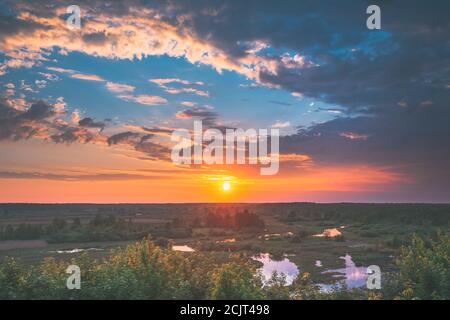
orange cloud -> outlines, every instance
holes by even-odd
[[[166,104],[168,100],[164,98],[159,96],[147,95],[139,95],[135,96],[131,95],[119,95],[118,97],[126,101],[130,101],[145,105],[151,105],[151,106],[155,105]]]
[[[98,81],[102,82],[105,81],[104,79],[96,75],[85,74],[75,73],[77,74],[72,74],[71,77],[73,78],[90,81]]]
[[[211,66],[219,72],[226,70],[234,71],[244,75],[250,79],[258,80],[259,72],[263,70],[271,74],[276,74],[279,64],[285,64],[289,67],[302,67],[305,63],[299,54],[292,57],[285,55],[281,61],[265,56],[258,56],[259,50],[247,50],[245,55],[241,57],[232,57],[214,44],[198,36],[196,32],[189,26],[189,16],[179,15],[176,22],[171,23],[161,17],[156,10],[145,7],[140,7],[130,13],[120,13],[114,14],[113,10],[103,13],[97,10],[86,7],[84,16],[82,29],[78,33],[66,26],[66,21],[59,16],[65,13],[64,8],[58,7],[42,16],[38,14],[40,8],[29,7],[18,10],[17,20],[34,24],[25,32],[11,32],[0,40],[0,49],[10,58],[6,63],[11,67],[30,67],[34,64],[47,60],[46,55],[56,47],[64,54],[73,51],[82,52],[89,55],[108,58],[131,59],[140,59],[146,56],[154,56],[167,55],[171,57],[183,57],[193,64],[200,63]],[[170,80],[187,85],[184,80],[176,79],[163,79],[163,83],[168,84]],[[204,91],[186,90],[180,92],[188,92],[207,96]],[[173,88],[167,92],[175,94],[179,92]]]

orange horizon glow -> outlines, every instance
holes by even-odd
[[[164,177],[154,177],[142,178],[138,180],[96,180],[86,181],[80,180],[20,179],[0,179],[0,187],[3,191],[0,195],[0,202],[79,203],[176,203],[199,202],[257,202],[326,201],[334,196],[343,193],[363,195],[392,188],[397,184],[406,182],[404,178],[377,168],[356,166],[347,167],[312,168],[305,171],[300,175],[287,174],[268,178],[249,173],[245,175],[241,172],[240,176],[209,174],[205,173],[187,174],[176,173],[168,174]]]
[[[331,166],[318,164],[306,155],[282,155],[279,174],[272,176],[261,176],[259,166],[241,165],[221,165],[179,166],[167,161],[141,161],[130,151],[112,147],[110,152],[105,152],[104,146],[82,145],[63,146],[50,144],[40,141],[4,143],[3,154],[8,154],[14,148],[16,158],[10,162],[3,160],[5,170],[24,174],[19,178],[12,176],[0,179],[0,202],[7,203],[20,202],[43,203],[185,203],[280,202],[313,201],[315,202],[358,201],[375,192],[388,192],[400,186],[413,183],[408,178],[395,172],[395,168],[386,168],[364,165]],[[34,149],[36,156],[31,158],[21,154],[22,148],[27,150]],[[229,187],[224,188],[224,182],[229,182]]]

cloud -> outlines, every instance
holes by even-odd
[[[38,88],[41,89],[45,88],[47,85],[47,81],[45,80],[35,80],[35,83]]]
[[[436,119],[428,108],[420,108],[411,112],[402,108],[398,108],[387,116],[370,117],[364,116],[349,118],[339,118],[301,130],[295,135],[280,137],[280,152],[285,155],[294,153],[307,154],[319,166],[329,166],[344,165],[349,166],[366,165],[408,177],[414,183],[409,183],[408,190],[410,194],[409,199],[414,198],[414,194],[421,194],[424,198],[433,199],[443,199],[440,195],[449,188],[448,184],[450,173],[447,168],[450,157],[450,149],[447,142],[450,135],[450,128],[443,123],[450,117],[450,112],[442,119]]]
[[[10,97],[14,96],[15,92],[15,85],[12,83],[8,83],[3,86],[6,88],[5,93],[6,97]]]
[[[160,179],[167,179],[170,177],[166,176],[147,175],[141,174],[117,173],[96,173],[88,174],[90,173],[82,174],[59,174],[44,172],[15,171],[14,171],[0,171],[0,178],[3,179],[27,179],[25,180],[34,179],[50,180],[67,181],[106,181],[129,180],[137,180]]]
[[[193,108],[180,111],[176,113],[176,118],[179,119],[191,119],[202,120],[203,124],[206,126],[211,126],[209,127],[217,126],[217,124],[218,114],[215,112],[203,107],[193,107]]]
[[[111,91],[116,93],[133,92],[135,89],[135,87],[130,85],[117,83],[109,82],[109,80],[106,84],[107,89]]]
[[[96,134],[93,133],[85,129],[77,127],[67,127],[62,129],[57,133],[50,136],[51,140],[56,143],[64,143],[68,144],[77,143],[86,143],[94,141]]]
[[[168,84],[177,83],[179,83],[185,85],[190,85],[194,84],[199,85],[203,85],[203,82],[197,82],[193,83],[189,81],[176,78],[161,78],[157,79],[150,79],[149,81],[163,87],[164,86]]]
[[[152,160],[164,160],[169,161],[170,159],[171,149],[161,144],[154,142],[149,140],[153,138],[153,134],[143,134],[136,132],[129,131],[125,132],[118,133],[108,138],[108,144],[111,145],[123,144],[128,145],[132,147],[137,151],[144,153]]]
[[[71,75],[72,78],[84,80],[91,81],[97,81],[102,82],[106,80],[101,77],[96,75],[86,74],[85,74],[76,73]]]
[[[181,105],[188,107],[193,107],[197,104],[194,102],[184,101],[180,103],[182,104]]]
[[[57,67],[47,67],[47,70],[53,71],[61,73],[70,75],[70,77],[77,79],[89,81],[93,81],[104,82],[107,81],[98,75],[88,74],[81,73],[77,71],[72,69],[68,69]]]
[[[65,115],[65,104],[61,96],[54,105],[41,100],[32,103],[28,109],[20,110],[11,107],[6,100],[0,100],[0,139],[9,139],[16,140],[36,138],[51,141],[57,143],[75,143],[100,142],[105,139],[97,132],[91,132],[88,128],[98,128],[100,124],[91,120],[84,120],[80,125],[71,125],[64,119]]]
[[[58,67],[47,67],[47,70],[53,71],[61,73],[66,73],[70,74],[72,73],[76,73],[77,71],[71,69],[67,69]]]
[[[129,144],[136,141],[136,139],[140,137],[140,134],[135,132],[127,131],[128,132],[123,132],[115,134],[109,137],[107,141],[109,145],[124,144]]]
[[[160,87],[164,89],[164,91],[170,94],[192,93],[198,95],[198,96],[209,97],[209,92],[195,88],[195,86],[202,86],[205,84],[199,81],[195,82],[191,82],[189,81],[176,78],[162,78],[158,79],[150,79],[149,81],[156,84]],[[170,84],[180,84],[187,87],[178,87],[176,88],[172,86],[167,86]]]
[[[47,81],[57,81],[61,79],[57,76],[58,75],[43,72],[39,72],[40,75],[44,77]]]
[[[0,101],[0,139],[12,139],[16,140],[23,139],[27,139],[36,136],[41,136],[46,137],[48,130],[47,125],[49,120],[57,114],[57,112],[53,106],[42,101],[38,101],[32,104],[28,110],[20,110],[10,107],[8,103],[4,99]]]
[[[152,142],[150,141],[146,141],[146,139],[143,141],[136,145],[136,150],[145,153],[149,159],[154,160],[160,160],[171,161],[171,151],[172,149],[165,146],[161,144]]]
[[[339,133],[339,135],[345,138],[352,140],[366,140],[370,137],[368,135],[355,133],[351,132],[341,132],[343,133]]]
[[[74,110],[71,114],[71,120],[74,124],[78,124],[81,119],[80,112],[77,108],[76,110]]]
[[[343,110],[335,108],[318,108],[318,109],[314,111],[318,112],[323,111],[329,113],[338,115],[336,114],[344,114],[342,113],[346,110]],[[313,105],[315,104],[311,105],[311,106],[315,106]]]
[[[277,128],[279,129],[291,127],[289,126],[291,125],[289,121],[284,122],[278,121],[276,123],[272,125],[272,128]]]
[[[90,81],[104,82],[107,89],[112,92],[118,94],[118,98],[126,101],[130,101],[146,105],[154,105],[163,104],[167,103],[167,100],[159,96],[141,95],[136,96],[129,94],[135,91],[135,87],[127,84],[119,83],[108,81],[101,77],[97,75],[79,73],[78,71],[70,69],[66,69],[54,67],[48,67],[47,69],[58,72],[68,74],[73,78]]]
[[[47,70],[68,74],[71,77],[75,79],[90,81],[94,81],[105,82],[106,80],[101,77],[94,74],[91,74],[81,73],[75,70],[71,69],[67,69],[56,67],[47,67]]]
[[[255,88],[262,87],[262,85],[257,83],[252,83],[248,84],[240,84],[239,87],[246,88]]]
[[[136,58],[140,59],[145,56],[167,54],[172,57],[184,57],[192,63],[201,63],[210,65],[220,72],[225,69],[235,70],[241,73],[253,74],[253,67],[244,65],[254,63],[256,58],[254,53],[250,54],[254,59],[244,59],[241,63],[229,58],[226,52],[197,36],[195,30],[186,23],[172,19],[167,6],[154,3],[154,7],[146,6],[136,3],[132,6],[124,6],[114,3],[108,6],[103,6],[102,14],[98,14],[95,3],[84,1],[78,5],[83,7],[84,16],[83,23],[83,32],[74,35],[73,30],[66,27],[65,22],[61,17],[67,4],[47,6],[43,4],[37,5],[31,2],[14,4],[17,15],[8,25],[8,32],[2,35],[0,43],[0,49],[10,56],[25,43],[28,50],[39,53],[44,50],[51,50],[55,47],[59,47],[63,52],[79,51],[90,55],[110,58],[131,59]],[[44,61],[45,57],[41,54],[28,61],[32,64]],[[26,20],[29,26],[26,33],[22,32]]]
[[[19,97],[15,97],[16,95],[16,90],[15,92],[16,86],[12,83],[8,83],[4,85],[6,89],[3,98],[0,99],[2,103],[3,103],[8,107],[18,111],[24,111],[31,105],[25,100],[25,96],[22,94],[19,95]]]
[[[112,92],[118,94],[117,97],[125,101],[132,102],[145,105],[157,105],[166,104],[168,101],[164,98],[159,96],[151,95],[135,95],[129,94],[135,91],[135,87],[127,84],[117,83],[108,81],[101,77],[96,75],[79,73],[76,70],[51,67],[47,69],[54,71],[69,74],[73,78],[90,81],[104,82],[107,89]]]
[[[66,117],[64,100],[61,96],[54,105],[43,101],[37,101],[31,104],[30,108],[23,110],[19,110],[11,107],[9,103],[4,99],[0,99],[0,140],[5,139],[18,140],[35,138],[63,144],[84,143],[97,143],[111,146],[118,145],[126,145],[130,146],[139,152],[144,153],[149,160],[170,160],[170,148],[151,140],[154,136],[169,136],[173,129],[165,128],[155,128],[135,127],[139,132],[130,131],[114,134],[108,137],[102,133],[106,126],[104,122],[96,121],[92,118],[86,117],[80,120],[79,110],[75,110],[70,116],[71,120],[66,122],[65,115]],[[64,108],[57,105],[64,102]]]
[[[34,121],[38,121],[46,119],[56,115],[56,111],[53,105],[48,104],[43,101],[39,101],[37,102],[32,104],[30,108],[26,111],[23,113],[19,115],[19,119],[24,120]]]
[[[64,97],[59,97],[56,99],[56,103],[54,103],[54,107],[57,112],[57,113],[61,113],[65,112],[67,104],[66,103],[64,100]]]
[[[170,137],[172,133],[175,129],[174,128],[160,127],[149,128],[141,126],[127,125],[125,127],[141,133],[145,133],[146,136],[152,135],[153,136],[157,136]]]
[[[105,127],[105,123],[101,122],[97,122],[95,121],[91,118],[87,117],[79,121],[79,125],[80,127],[91,128],[98,128],[102,131]]]
[[[192,88],[168,88],[164,90],[170,94],[171,94],[192,93],[198,95],[198,96],[209,97],[209,93],[206,91],[204,91]]]
[[[168,102],[165,98],[159,96],[149,95],[138,95],[136,96],[132,95],[125,94],[117,96],[125,101],[129,101],[145,105],[152,105],[150,106],[165,104]]]

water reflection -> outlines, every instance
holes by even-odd
[[[173,247],[172,245],[172,250],[176,251],[187,252],[192,252],[196,251],[192,248],[186,245],[174,245]]]
[[[87,249],[79,248],[75,248],[73,249],[63,250],[51,251],[49,251],[53,253],[64,254],[71,254],[84,252],[93,251],[103,251],[103,249],[99,248],[85,248]]]
[[[346,226],[342,226],[338,228],[334,228],[324,229],[324,231],[322,233],[313,235],[313,237],[334,237],[342,235],[342,232],[338,229],[344,229],[345,227]]]
[[[272,276],[275,271],[279,274],[284,274],[286,277],[286,282],[289,286],[297,276],[299,274],[299,270],[297,266],[287,258],[285,257],[281,260],[277,261],[272,259],[270,253],[262,253],[251,258],[264,264],[260,269],[259,269],[264,277],[264,280],[267,282]]]
[[[343,278],[344,282],[348,288],[355,288],[364,286],[366,284],[366,280],[368,276],[367,267],[357,267],[353,261],[350,255],[347,254],[343,257],[339,257],[345,261],[345,267],[338,269],[330,269],[323,272],[324,273],[338,273],[332,276],[338,278]],[[325,291],[340,287],[343,284],[327,285],[323,284],[319,286]]]
[[[235,238],[231,238],[229,239],[219,240],[215,242],[217,243],[235,243],[236,241],[236,239]]]

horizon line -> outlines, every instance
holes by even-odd
[[[7,205],[213,205],[217,204],[224,205],[238,205],[247,204],[245,205],[257,204],[261,205],[266,204],[375,204],[381,204],[406,205],[404,204],[413,205],[450,205],[450,202],[353,202],[349,201],[333,202],[324,202],[302,201],[290,201],[284,202],[279,202],[115,202],[117,203],[111,202],[0,202],[0,206]]]

